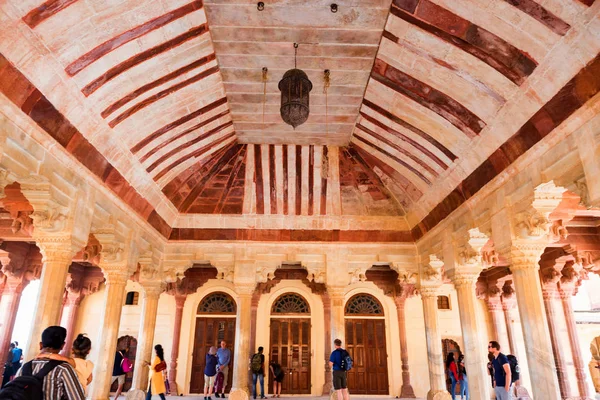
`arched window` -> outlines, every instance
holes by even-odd
[[[198,307],[197,312],[199,314],[236,314],[236,304],[234,300],[228,294],[220,292],[216,292],[208,295],[201,301]]]
[[[139,299],[139,293],[134,291],[130,292],[129,291],[126,295],[125,305],[138,305]]]
[[[367,294],[357,294],[350,299],[346,304],[345,313],[346,315],[359,316],[384,316],[383,308],[378,300],[374,296]]]
[[[271,312],[274,314],[310,314],[310,309],[308,304],[304,298],[297,294],[290,293],[279,296],[273,304]]]
[[[438,296],[437,299],[438,309],[443,310],[448,310],[452,309],[450,307],[449,297],[447,296]]]

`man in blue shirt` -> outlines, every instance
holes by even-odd
[[[218,371],[223,372],[223,385],[221,393],[215,393],[215,397],[219,398],[225,398],[225,389],[227,385],[228,380],[228,376],[229,366],[231,359],[231,351],[227,347],[226,341],[224,340],[220,343],[221,347],[217,351],[218,362],[217,367]]]
[[[330,356],[329,365],[332,369],[332,379],[335,392],[336,391],[338,400],[349,400],[349,393],[347,387],[347,373],[342,364],[343,359],[345,354],[345,350],[341,348],[342,342],[339,338],[334,340],[335,349]]]
[[[14,341],[16,342],[11,343],[12,351],[12,359],[13,371],[16,373],[21,367],[22,354],[22,350],[18,346],[18,342]]]
[[[490,341],[488,345],[488,350],[494,357],[492,363],[494,371],[496,400],[512,400],[512,397],[510,393],[510,388],[512,381],[510,364],[507,357],[504,354],[500,353],[500,344],[496,341]]]

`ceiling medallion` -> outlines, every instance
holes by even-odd
[[[284,75],[278,85],[281,95],[281,104],[280,113],[282,118],[287,124],[292,125],[294,129],[308,120],[309,112],[309,93],[312,89],[312,84],[305,72],[296,68],[296,60],[298,44],[294,42],[295,54],[295,61],[294,69],[288,70]]]

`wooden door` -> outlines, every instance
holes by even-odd
[[[231,359],[226,392],[230,391],[233,374],[236,318],[216,318],[198,317],[196,320],[196,326],[191,376],[190,389],[190,393],[203,393],[204,387],[204,372],[206,356],[211,346],[219,347],[222,340],[227,341],[227,346],[231,351]]]
[[[385,319],[346,319],[345,324],[345,330],[346,348],[353,360],[353,366],[352,370],[348,371],[348,386],[350,394],[362,394],[385,395],[389,395],[387,360],[386,340],[385,333]]]
[[[282,394],[311,394],[311,356],[310,352],[311,346],[311,336],[310,332],[311,326],[310,319],[288,318],[272,318],[270,324],[270,349],[269,360],[274,360],[281,365],[282,369],[286,374],[282,383]],[[269,393],[272,393],[272,388],[269,386]]]

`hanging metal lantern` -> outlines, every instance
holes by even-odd
[[[294,129],[308,120],[309,112],[309,93],[312,89],[312,84],[305,72],[299,69],[294,68],[286,72],[278,85],[281,95],[281,104],[280,113],[282,118],[287,124],[292,125]],[[298,44],[294,43],[294,46],[297,52]],[[296,68],[296,57],[295,59],[295,66]]]

